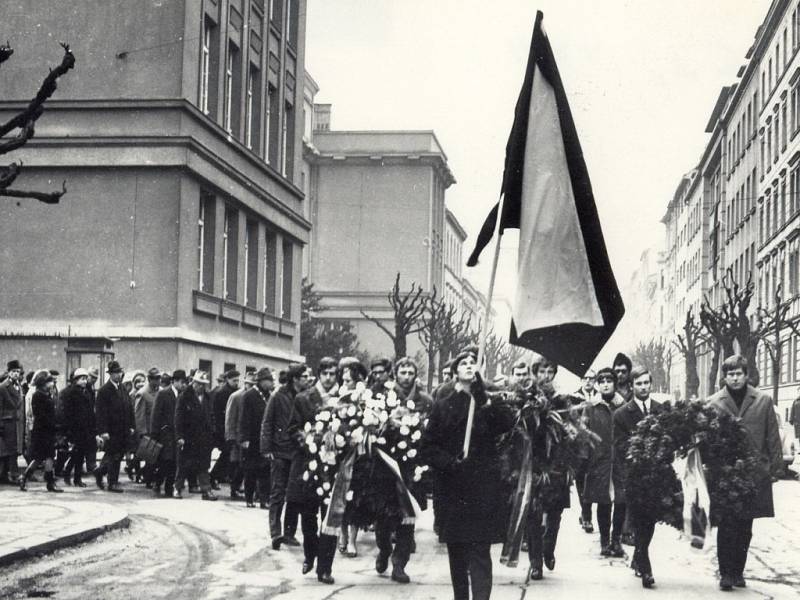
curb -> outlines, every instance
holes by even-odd
[[[74,546],[91,540],[109,531],[129,528],[131,518],[127,515],[115,521],[73,533],[69,533],[43,542],[33,544],[24,548],[20,548],[8,553],[0,555],[0,567],[4,567],[18,561],[42,556],[63,548]]]

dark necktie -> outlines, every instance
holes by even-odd
[[[646,404],[647,403],[643,401],[642,404],[642,410],[644,417],[646,417],[648,416],[648,412]]]

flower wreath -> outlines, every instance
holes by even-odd
[[[751,505],[757,492],[755,477],[758,467],[747,433],[737,419],[728,413],[720,412],[700,401],[693,401],[688,403],[681,402],[673,406],[665,404],[665,411],[655,415],[651,415],[640,421],[628,447],[628,468],[625,494],[628,506],[676,528],[683,529],[683,493],[681,484],[673,466],[675,457],[685,458],[692,448],[698,448],[711,502],[711,524],[717,524],[724,516],[742,514]]]

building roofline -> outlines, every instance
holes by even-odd
[[[460,223],[456,217],[449,209],[445,207],[446,217],[454,226],[456,230],[460,235],[462,242],[466,240],[467,234],[463,227]]]

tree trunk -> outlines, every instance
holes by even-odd
[[[772,395],[773,403],[777,406],[777,401],[779,388],[782,354],[781,344],[779,343],[776,347],[773,363],[771,367],[772,377]]]
[[[697,366],[697,356],[695,352],[688,352],[685,358],[686,368],[686,396],[687,400],[698,395],[699,385],[700,384]]]
[[[721,353],[722,349],[720,343],[715,341],[713,348],[712,360],[710,366],[708,376],[708,395],[712,395],[718,390],[719,384],[718,378],[721,359]]]
[[[397,360],[406,356],[407,356],[407,349],[406,336],[401,324],[396,323],[395,328],[394,346],[395,354],[394,360]]]
[[[431,393],[433,386],[436,352],[435,352],[433,343],[431,342],[428,347],[427,351],[428,361],[427,388],[427,392]]]

